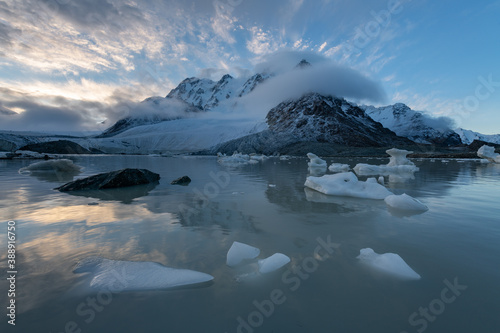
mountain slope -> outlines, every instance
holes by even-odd
[[[403,145],[414,144],[409,139],[399,137],[390,130],[386,129],[379,123],[368,117],[362,109],[348,102],[344,99],[321,95],[316,93],[309,93],[297,99],[283,102],[268,112],[267,121],[270,130],[276,133],[285,133],[298,138],[302,141],[321,142],[340,144],[348,146],[361,147],[377,147],[391,145]]]
[[[455,131],[460,137],[463,143],[470,145],[474,140],[477,140],[496,144],[500,144],[500,134],[488,135],[483,134],[469,130],[468,130],[461,128],[457,128],[459,129],[455,129]]]
[[[393,131],[399,136],[405,137],[417,143],[430,144],[435,144],[445,146],[449,146],[461,144],[460,136],[448,127],[448,125],[436,119],[431,118],[425,115],[421,112],[415,111],[402,103],[396,103],[396,104],[383,107],[365,106],[360,106],[372,119],[381,123],[384,127]]]

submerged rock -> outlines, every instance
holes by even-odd
[[[180,185],[187,186],[191,181],[191,179],[187,176],[183,176],[176,179],[171,182],[171,185]]]
[[[61,191],[98,190],[117,188],[147,184],[156,182],[160,179],[160,175],[145,169],[132,169],[129,168],[121,170],[99,174],[67,183],[55,189]]]

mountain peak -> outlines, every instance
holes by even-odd
[[[409,145],[411,141],[397,136],[392,132],[373,120],[361,109],[342,98],[327,96],[316,93],[309,93],[297,99],[288,100],[271,109],[266,117],[269,129],[275,133],[280,133],[300,138],[305,141],[334,143],[350,146],[370,146],[374,147],[386,145]]]
[[[301,68],[299,69],[305,68],[311,66],[311,65],[306,59],[302,59],[296,66],[295,68]]]

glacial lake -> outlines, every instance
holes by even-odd
[[[308,173],[306,157],[283,160],[272,158],[258,164],[230,167],[218,164],[215,157],[93,156],[69,156],[73,161],[85,169],[78,177],[125,168],[145,168],[162,175],[158,185],[103,192],[92,197],[57,192],[54,188],[74,178],[70,175],[20,175],[17,170],[34,162],[26,160],[0,161],[0,268],[5,278],[7,269],[7,220],[16,222],[16,327],[8,325],[6,314],[8,282],[1,278],[2,332],[279,332],[368,332],[372,333],[431,332],[498,332],[500,323],[500,165],[482,163],[478,160],[413,160],[420,170],[412,181],[385,184],[395,194],[406,193],[422,201],[430,209],[422,214],[410,215],[390,211],[384,201],[341,197],[328,197],[303,188]],[[72,273],[78,261],[90,255],[116,260],[157,262],[169,267],[190,269],[213,275],[213,282],[205,285],[169,290],[103,292],[90,287],[89,275]],[[253,265],[233,268],[226,266],[226,254],[234,240],[260,248],[260,259],[278,252],[290,256],[291,262],[276,272],[252,275]],[[371,248],[377,253],[396,253],[421,276],[421,280],[404,280],[375,271],[361,264],[357,258],[362,248]],[[357,163],[385,164],[389,159],[347,158],[326,158],[327,162],[347,163],[352,167]],[[187,186],[170,185],[171,180],[187,174],[193,181]]]

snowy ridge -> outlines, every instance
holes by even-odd
[[[174,89],[170,91],[166,98],[173,98],[181,100],[201,110],[207,111],[213,109],[218,106],[220,102],[234,98],[243,96],[249,93],[259,84],[269,77],[269,75],[263,74],[256,74],[247,79],[236,79],[226,73],[219,81],[215,82],[209,79],[202,79],[194,77],[185,79]]]
[[[405,137],[417,143],[428,144],[436,144],[446,146],[457,145],[461,143],[459,135],[449,128],[448,125],[439,119],[434,119],[425,115],[421,112],[415,111],[402,103],[396,103],[396,104],[383,107],[365,106],[367,105],[360,106],[372,119],[380,123],[386,128],[390,129],[398,135]]]
[[[459,129],[455,129],[455,131],[460,137],[463,143],[467,144],[471,144],[474,140],[477,140],[496,144],[500,144],[500,134],[496,134],[490,135],[483,134],[469,130],[468,130],[461,128],[457,128]]]
[[[324,142],[334,143],[360,147],[391,145],[396,144],[413,144],[409,140],[398,137],[392,132],[366,115],[363,110],[344,99],[321,95],[316,93],[309,93],[297,99],[283,102],[268,112],[267,119],[270,130],[279,133],[284,133],[298,137],[301,141]]]

